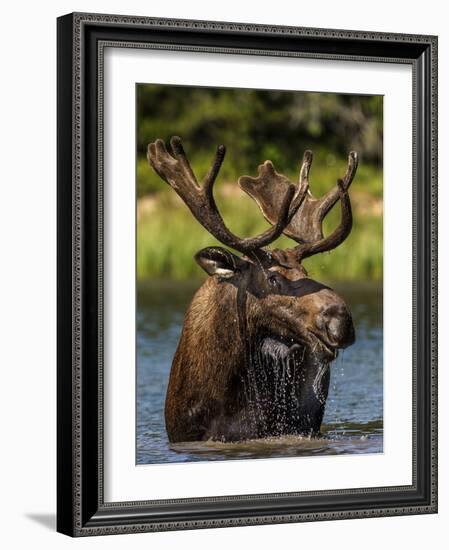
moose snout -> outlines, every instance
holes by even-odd
[[[318,315],[317,324],[318,328],[325,332],[330,344],[341,349],[347,347],[354,343],[355,337],[355,333],[351,314],[346,306],[342,304],[325,306]]]

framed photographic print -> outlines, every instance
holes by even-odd
[[[436,363],[437,37],[78,13],[58,18],[58,531],[77,536],[425,513],[437,512],[437,380]]]

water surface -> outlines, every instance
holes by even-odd
[[[186,282],[161,282],[149,281],[138,285],[137,314],[137,425],[136,460],[138,464],[295,456],[329,455],[383,452],[383,367],[382,290],[380,285],[364,283],[352,283],[331,285],[347,302],[352,311],[357,338],[354,345],[342,351],[337,359],[331,366],[331,380],[322,429],[323,438],[313,439],[292,436],[249,441],[240,443],[201,442],[170,445],[165,430],[163,413],[165,396],[172,359],[180,336],[185,311],[195,291],[199,285],[198,281]]]

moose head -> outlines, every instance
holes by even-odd
[[[201,225],[222,244],[243,255],[238,255],[223,247],[209,247],[198,252],[194,259],[210,276],[195,295],[187,312],[180,341],[173,361],[167,393],[165,415],[168,435],[171,442],[208,439],[230,441],[290,434],[315,435],[319,433],[329,386],[330,364],[341,349],[351,345],[355,338],[351,314],[345,302],[330,288],[310,278],[302,263],[303,259],[335,248],[345,240],[352,228],[352,214],[348,190],[357,170],[357,153],[349,153],[347,172],[320,200],[312,196],[308,182],[313,153],[305,151],[297,185],[276,171],[270,160],[258,167],[258,177],[241,176],[239,186],[254,199],[271,227],[257,237],[239,238],[227,228],[214,200],[213,187],[225,155],[225,146],[219,146],[213,163],[202,184],[197,181],[178,136],[170,140],[170,153],[160,138],[148,146],[148,159],[151,166],[178,194]],[[341,209],[341,222],[330,235],[324,236],[322,227],[325,216],[339,200]],[[283,234],[297,242],[295,247],[283,250],[266,248]]]

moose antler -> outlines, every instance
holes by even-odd
[[[219,212],[213,196],[213,187],[225,155],[225,147],[221,144],[217,149],[215,159],[203,182],[203,185],[199,185],[184,151],[180,137],[175,136],[170,139],[172,154],[168,152],[164,143],[160,138],[148,145],[147,157],[150,164],[162,179],[166,181],[176,192],[181,198],[201,225],[222,243],[244,254],[256,256],[262,260],[269,260],[269,255],[262,248],[272,243],[282,234],[301,204],[306,192],[301,197],[294,185],[287,182],[279,191],[277,206],[277,217],[269,219],[273,226],[254,238],[240,238],[233,234],[226,226]]]
[[[296,195],[302,197],[298,206],[295,202],[296,212],[292,216],[289,225],[283,230],[285,234],[300,244],[293,249],[297,261],[315,254],[333,249],[344,241],[351,231],[352,225],[352,213],[348,190],[354,178],[358,163],[357,153],[351,152],[348,158],[348,167],[343,179],[339,179],[336,186],[329,191],[320,199],[314,198],[309,189],[309,173],[312,162],[313,156],[311,151],[305,151]],[[258,168],[259,177],[255,178],[247,176],[240,177],[238,182],[241,188],[255,200],[267,221],[274,223],[278,216],[280,206],[279,197],[285,195],[285,190],[291,183],[286,177],[276,173],[271,162],[267,161]],[[339,199],[341,204],[341,221],[338,227],[328,236],[324,238],[322,224],[326,215]]]

